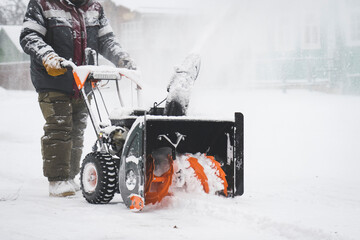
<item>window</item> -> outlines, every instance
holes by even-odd
[[[281,51],[290,51],[295,50],[296,45],[295,27],[296,27],[292,21],[291,22],[291,18],[281,18],[278,23],[275,34],[275,44],[276,50]]]
[[[305,22],[303,31],[302,48],[305,49],[318,49],[321,47],[320,40],[320,22],[318,17],[314,14],[310,14],[305,17]]]
[[[360,12],[358,12],[350,14],[349,25],[349,32],[348,36],[349,40],[349,43],[355,45],[360,45]]]

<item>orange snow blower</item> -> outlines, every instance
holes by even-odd
[[[97,139],[92,152],[86,155],[82,163],[80,177],[83,197],[90,203],[97,204],[109,203],[116,193],[120,193],[126,206],[134,211],[141,211],[146,205],[160,203],[164,197],[169,196],[178,188],[185,188],[189,190],[196,187],[202,192],[232,197],[243,194],[243,114],[235,113],[234,120],[211,119],[186,116],[192,86],[199,73],[200,59],[198,55],[190,55],[185,60],[176,70],[169,84],[165,106],[160,108],[157,104],[148,110],[130,109],[125,107],[119,87],[119,82],[128,79],[136,86],[138,104],[141,99],[141,93],[142,85],[137,71],[111,67],[94,66],[90,65],[77,67],[71,61],[64,61],[62,65],[73,70],[73,74],[79,89],[84,98]],[[100,84],[106,80],[115,82],[116,90],[121,106],[125,113],[109,116],[104,120],[98,99],[102,100],[104,106],[107,111]],[[90,95],[94,104],[90,103]]]

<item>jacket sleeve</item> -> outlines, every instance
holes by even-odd
[[[99,53],[102,55],[117,66],[118,66],[119,62],[119,60],[123,59],[127,59],[129,58],[129,54],[125,51],[123,49],[119,43],[116,39],[112,29],[104,13],[104,11],[102,7],[101,6],[100,14],[100,18],[99,20],[100,24],[100,28],[98,33],[99,49]]]
[[[53,48],[44,41],[45,36],[47,31],[46,26],[45,20],[42,9],[41,5],[35,0],[30,0],[25,15],[23,23],[23,27],[20,36],[20,43],[25,53],[29,54],[33,58],[42,63],[42,58],[48,54],[54,52]]]

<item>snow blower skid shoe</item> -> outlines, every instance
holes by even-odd
[[[126,206],[133,211],[141,211],[146,205],[160,203],[164,197],[174,195],[177,188],[185,188],[190,192],[195,187],[206,193],[232,197],[242,195],[244,190],[243,183],[243,114],[235,113],[233,120],[203,119],[186,116],[192,86],[198,75],[200,66],[200,58],[196,55],[190,55],[175,72],[169,84],[165,107],[161,108],[156,105],[149,110],[135,110],[120,117],[110,118],[108,113],[107,125],[102,118],[102,113],[107,112],[106,105],[100,90],[100,82],[104,80],[115,81],[116,89],[121,107],[125,105],[121,97],[118,82],[123,79],[128,79],[135,83],[139,104],[142,87],[136,71],[111,67],[85,66],[77,67],[70,61],[63,62],[63,66],[73,69],[73,74],[79,89],[84,98],[97,139],[92,152],[85,157],[82,164],[80,178],[83,197],[90,203],[96,204],[109,203],[116,193],[120,193]],[[98,97],[102,100],[105,111],[99,110]],[[88,99],[90,94],[95,104],[91,105]]]

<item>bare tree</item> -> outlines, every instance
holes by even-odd
[[[8,0],[4,2],[3,2],[0,7],[0,24],[7,25],[21,25],[23,21],[24,14],[26,10],[26,6],[23,0]]]

